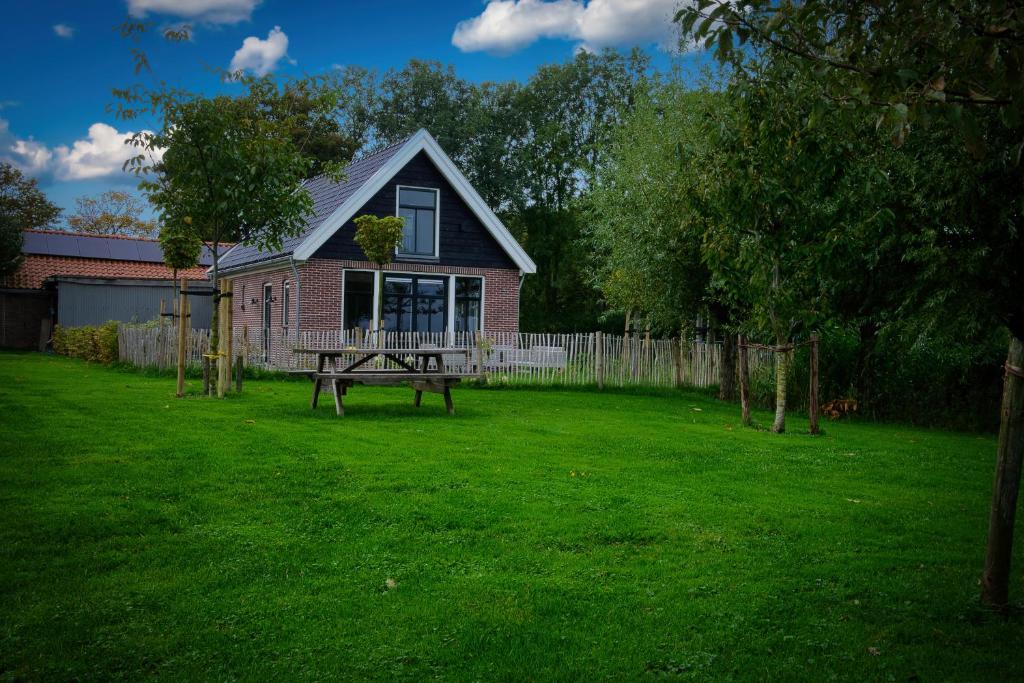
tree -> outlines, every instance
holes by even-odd
[[[378,304],[377,309],[378,329],[383,331],[383,305],[384,291],[383,270],[385,265],[391,262],[396,250],[402,239],[404,223],[402,218],[395,216],[379,217],[367,214],[358,216],[354,220],[356,230],[354,239],[370,261],[377,265],[378,273]]]
[[[126,192],[110,190],[96,197],[81,196],[76,199],[76,208],[74,213],[68,217],[68,227],[72,230],[101,235],[151,235],[156,229],[155,221],[142,219],[141,216],[145,208],[138,198]]]
[[[151,112],[162,117],[159,131],[136,133],[130,141],[142,152],[126,164],[144,178],[140,185],[158,211],[163,223],[186,229],[207,244],[214,257],[212,272],[215,288],[219,285],[218,260],[221,243],[240,242],[264,249],[278,249],[283,239],[303,231],[313,200],[301,184],[313,161],[301,153],[294,143],[293,133],[297,124],[290,116],[268,115],[261,103],[274,101],[280,94],[272,79],[241,79],[248,92],[242,97],[206,97],[175,90],[150,91],[144,103]],[[214,306],[211,327],[211,346],[217,348],[217,306]],[[337,176],[341,166],[330,161],[323,165]],[[329,99],[319,96],[313,100],[320,106]],[[327,115],[326,106],[316,110]]]
[[[1002,609],[1007,605],[1014,521],[1024,452],[1024,416],[1020,412],[1024,382],[1019,369],[1024,347],[1024,237],[1022,230],[1021,152],[1024,147],[1024,79],[1020,67],[1024,59],[1024,10],[1015,5],[992,1],[981,2],[832,0],[795,4],[758,0],[735,4],[724,0],[704,1],[677,14],[685,39],[695,38],[716,49],[716,56],[739,72],[746,70],[753,55],[790,59],[819,83],[818,110],[851,110],[870,113],[900,146],[912,131],[911,123],[941,125],[960,134],[972,158],[970,174],[983,184],[962,183],[960,197],[974,199],[936,231],[926,224],[904,255],[922,266],[916,283],[902,291],[905,301],[935,311],[947,308],[938,304],[969,296],[974,306],[1005,326],[1011,336],[1006,365],[1003,407],[982,594],[983,603]],[[943,161],[954,164],[961,160],[951,156]]]
[[[60,208],[50,202],[39,188],[35,179],[25,177],[19,169],[6,162],[0,162],[0,276],[8,275],[17,270],[22,260],[23,231],[45,227],[54,223],[61,213]]]

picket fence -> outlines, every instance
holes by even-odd
[[[578,385],[671,387],[676,386],[706,387],[720,383],[721,344],[669,339],[652,339],[644,335],[614,335],[598,333],[549,334],[489,332],[482,335],[474,333],[419,333],[399,332],[369,333],[359,330],[311,331],[296,335],[274,330],[265,340],[259,332],[237,331],[232,340],[232,355],[244,357],[246,366],[282,371],[313,368],[315,355],[294,350],[381,348],[469,348],[474,351],[468,367],[462,354],[446,359],[447,371],[474,373],[480,368],[490,383],[524,385]],[[120,361],[141,367],[167,369],[176,366],[177,336],[175,327],[121,325],[118,335]],[[198,368],[210,345],[210,331],[197,329],[188,334],[186,365]],[[769,353],[751,353],[751,371],[772,361]]]

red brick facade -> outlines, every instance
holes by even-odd
[[[46,278],[53,276],[69,276],[110,278],[171,279],[173,271],[162,263],[45,255],[27,254],[18,270],[12,274],[0,279],[0,288],[41,289]],[[179,273],[179,277],[183,276],[191,280],[207,280],[206,267],[201,266]]]
[[[327,331],[342,329],[343,273],[345,269],[373,270],[376,266],[366,261],[312,259],[296,266],[301,284],[301,331]],[[519,274],[516,270],[396,263],[386,267],[387,272],[482,276],[484,280],[483,321],[485,332],[517,332],[519,313]],[[288,331],[293,334],[298,296],[294,273],[289,265],[275,269],[232,276],[234,291],[234,323],[236,330],[246,326],[252,331],[260,330],[262,325],[263,286],[268,283],[272,286],[271,329],[275,335],[283,330],[284,283],[288,281],[290,290],[290,309],[288,317]]]

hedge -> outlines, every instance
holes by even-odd
[[[71,357],[84,359],[88,361],[109,364],[118,360],[118,321],[110,321],[98,326],[66,327],[56,326],[53,337],[53,349],[55,353]]]

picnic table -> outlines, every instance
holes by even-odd
[[[414,405],[419,408],[423,391],[443,394],[448,415],[455,414],[450,389],[458,384],[468,374],[445,372],[445,356],[462,356],[467,367],[471,358],[471,350],[466,348],[428,348],[406,349],[369,348],[319,349],[295,348],[295,354],[314,354],[316,358],[316,370],[302,370],[293,372],[308,376],[314,383],[310,407],[315,410],[324,382],[329,382],[333,390],[337,415],[344,416],[343,397],[354,384],[385,386],[410,383],[415,392]],[[347,364],[342,365],[343,359],[347,359]]]

